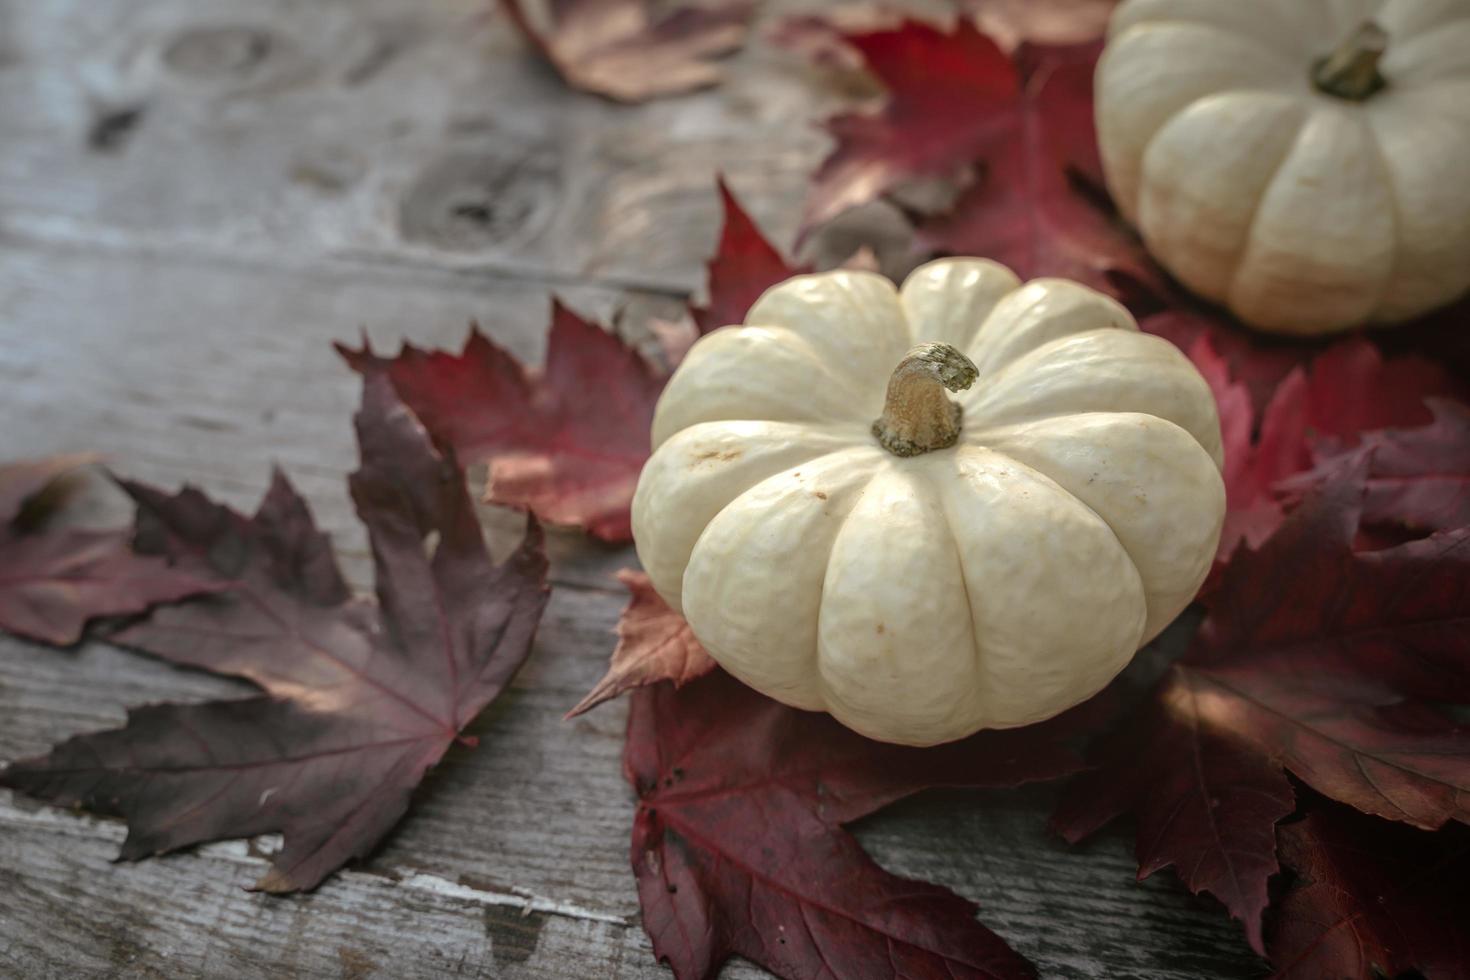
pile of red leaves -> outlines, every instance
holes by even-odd
[[[773,32],[826,65],[867,70],[886,90],[881,103],[828,120],[835,148],[813,177],[803,237],[846,210],[887,196],[911,215],[916,252],[990,255],[1026,276],[1065,275],[1111,291],[1194,360],[1217,395],[1226,449],[1227,529],[1191,647],[1155,680],[1131,671],[1097,701],[1044,724],[919,751],[867,742],[826,718],[778,706],[719,673],[686,624],[636,571],[621,576],[631,593],[607,676],[571,714],[633,690],[624,766],[638,799],[631,858],[654,951],[682,978],[710,977],[734,954],[786,976],[1033,976],[1030,965],[976,920],[972,903],[934,885],[897,878],[875,865],[842,826],[925,787],[1003,787],[1070,776],[1052,825],[1075,842],[1123,815],[1133,818],[1140,877],[1171,866],[1189,890],[1215,896],[1282,977],[1467,976],[1470,856],[1470,409],[1452,358],[1469,306],[1380,337],[1288,344],[1258,338],[1183,295],[1120,222],[1103,189],[1092,126],[1091,76],[1110,0],[968,0],[955,23],[939,26],[849,10],[842,21],[806,16]],[[0,470],[0,626],[57,642],[74,640],[84,620],[194,595],[118,632],[116,641],[177,663],[249,679],[265,693],[242,701],[137,709],[124,729],[79,738],[3,772],[4,785],[129,819],[128,858],[221,837],[284,831],[286,843],[261,888],[307,888],[381,837],[406,809],[409,792],[523,661],[546,594],[537,527],[506,565],[489,563],[455,458],[490,463],[488,498],[615,543],[628,540],[630,495],[649,449],[649,419],[668,372],[612,333],[555,304],[544,367],[532,371],[474,328],[462,352],[342,350],[367,383],[353,496],[372,536],[379,576],[377,602],[349,597],[324,539],[283,477],[250,519],[186,490],[173,496],[126,483],[140,509],[135,537],[40,529],[30,500],[65,463]],[[656,15],[647,0],[553,0],[548,26],[534,26],[519,0],[502,5],[569,83],[627,101],[713,82],[709,57],[739,45],[752,4],[733,0]],[[694,337],[738,320],[765,288],[799,270],[768,243],[722,184],[725,222],[703,304],[690,304],[687,331],[666,330],[671,364]],[[949,184],[949,205],[919,214],[903,191],[918,182]]]

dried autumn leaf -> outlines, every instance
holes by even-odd
[[[1218,554],[1224,560],[1242,542],[1257,547],[1279,526],[1284,514],[1283,500],[1275,488],[1283,481],[1312,467],[1314,446],[1324,443],[1338,448],[1355,446],[1364,432],[1380,428],[1421,424],[1432,419],[1424,399],[1454,393],[1459,387],[1441,368],[1419,357],[1405,356],[1386,361],[1373,345],[1362,339],[1343,341],[1324,349],[1304,367],[1292,368],[1276,386],[1257,426],[1247,387],[1231,379],[1225,360],[1215,353],[1212,335],[1200,332],[1187,351],[1215,392],[1226,449],[1227,514]]]
[[[755,0],[709,0],[684,4],[671,10],[650,0],[549,0],[550,25],[544,31],[531,20],[525,0],[499,0],[508,17],[572,87],[625,102],[638,102],[716,84],[722,74],[715,60],[734,51],[744,43]]]
[[[618,577],[631,593],[630,601],[621,614],[616,629],[619,638],[606,675],[565,717],[575,717],[632,689],[667,680],[679,687],[713,670],[716,664],[695,637],[687,622],[658,595],[646,573],[624,569],[618,572]]]
[[[923,221],[916,236],[920,245],[933,252],[989,256],[1011,267],[1024,278],[1061,275],[1110,292],[1119,273],[1157,292],[1163,290],[1164,278],[1135,235],[1113,211],[1103,190],[1093,126],[1092,79],[1100,44],[1071,47],[1024,47],[1015,57],[1013,102],[1006,114],[1010,122],[1004,139],[994,142],[983,156],[984,172],[960,197],[949,212]]]
[[[767,239],[742,207],[722,178],[717,182],[723,209],[723,225],[716,252],[707,263],[709,300],[705,305],[691,307],[691,313],[701,336],[726,325],[743,323],[746,313],[765,290],[793,276],[811,271],[809,266],[792,266]]]
[[[1470,975],[1470,950],[1464,925],[1470,921],[1470,831],[1456,826],[1431,834],[1388,824],[1341,807],[1321,806],[1302,820],[1279,829],[1282,861],[1296,873],[1297,881],[1275,907],[1275,925],[1268,947],[1278,980],[1313,980],[1324,977],[1403,977],[1415,971],[1429,980],[1452,980]]]
[[[127,532],[37,527],[40,516],[32,513],[56,479],[95,458],[81,455],[52,457],[0,465],[0,629],[59,646],[77,642],[87,621],[98,616],[138,613],[152,605],[218,589],[216,584],[155,558],[137,555],[129,549]]]
[[[650,325],[658,339],[668,365],[675,367],[699,337],[723,326],[742,323],[748,310],[766,289],[794,275],[811,271],[808,266],[793,267],[768,240],[741,206],[722,177],[717,182],[723,210],[723,224],[716,252],[706,263],[708,275],[708,301],[703,305],[689,304],[690,319],[672,322],[654,318]]]
[[[623,767],[639,798],[631,851],[644,923],[657,955],[682,979],[714,977],[727,957],[737,954],[785,977],[1032,977],[1032,967],[975,919],[975,905],[940,887],[890,875],[875,864],[841,826],[928,786],[1000,787],[1053,778],[1075,770],[1078,761],[1064,743],[1091,714],[1086,708],[1038,726],[983,734],[928,750],[869,742],[822,714],[787,709],[718,672],[675,691],[670,684],[641,689],[633,695]]]
[[[1359,466],[1304,503],[1258,551],[1240,549],[1229,564],[1194,644],[1123,727],[1100,740],[1091,755],[1098,768],[1074,781],[1054,819],[1057,829],[1074,842],[1130,811],[1138,820],[1137,855],[1142,875],[1173,864],[1192,891],[1211,891],[1242,921],[1254,948],[1262,950],[1260,924],[1266,880],[1276,868],[1273,823],[1292,808],[1285,768],[1323,795],[1376,815],[1433,830],[1448,821],[1470,822],[1470,731],[1433,704],[1442,700],[1470,703],[1470,527],[1376,552],[1353,552],[1363,496],[1363,472]]]
[[[650,431],[654,406],[665,381],[635,349],[557,303],[554,307],[544,370],[532,371],[473,327],[461,354],[424,350],[407,343],[395,358],[379,357],[367,346],[357,351],[339,345],[338,351],[359,373],[385,372],[399,396],[435,436],[452,446],[465,462],[490,461],[489,501],[528,508],[545,522],[583,527],[597,538],[619,542],[631,539],[630,503],[639,472],[650,451]]]
[[[921,178],[960,179],[976,161],[1009,138],[1015,127],[1016,73],[1009,59],[990,39],[964,21],[950,31],[916,21],[907,21],[896,28],[840,35],[859,54],[868,70],[884,83],[889,96],[879,113],[841,113],[826,122],[838,145],[817,170],[803,216],[803,234],[852,207],[873,201],[906,182]]]
[[[499,695],[528,654],[546,598],[544,551],[535,524],[520,547],[503,565],[492,564],[458,466],[439,454],[382,378],[369,378],[357,424],[362,463],[349,482],[358,513],[367,526],[377,567],[377,602],[350,597],[329,548],[300,497],[279,475],[254,518],[246,518],[189,489],[173,496],[131,484],[140,506],[139,542],[230,583],[230,591],[164,610],[119,635],[119,641],[179,664],[252,680],[265,696],[192,705],[154,705],[132,710],[125,728],[72,738],[41,758],[15,763],[0,773],[0,784],[52,802],[125,817],[130,829],[120,857],[136,859],[209,840],[281,832],[285,844],[256,888],[276,892],[310,889],[346,861],[369,852],[406,811],[414,788],[482,708]]]
[[[910,20],[893,29],[837,35],[887,87],[888,99],[879,114],[846,113],[827,123],[838,144],[814,177],[803,228],[809,230],[853,206],[869,202],[915,180],[936,178],[970,183],[949,211],[921,222],[915,238],[926,251],[994,257],[1026,278],[1058,274],[1110,290],[1113,275],[1122,274],[1162,292],[1163,279],[1138,240],[1105,204],[1093,126],[1092,75],[1100,44],[1065,47],[1024,46],[1012,57],[964,19],[948,30]]]
[[[1470,525],[1470,407],[1451,400],[1432,398],[1425,400],[1434,420],[1421,428],[1385,429],[1367,433],[1358,447],[1344,451],[1333,447],[1315,452],[1316,466],[1277,485],[1276,490],[1295,497],[1336,478],[1352,460],[1363,459],[1367,468],[1364,521],[1371,525],[1397,524],[1415,531],[1440,531]]]

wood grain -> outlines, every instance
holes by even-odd
[[[479,0],[0,0],[0,458],[96,448],[125,474],[171,487],[190,480],[237,507],[252,508],[277,464],[301,487],[342,552],[353,584],[366,588],[372,569],[342,479],[356,465],[350,424],[358,384],[329,348],[333,339],[457,346],[471,317],[522,358],[541,358],[550,291],[598,317],[628,305],[624,329],[642,344],[639,314],[669,311],[699,283],[719,223],[712,177],[721,169],[778,242],[790,240],[808,172],[826,148],[815,121],[841,94],[758,41],[734,60],[720,90],[628,108],[568,92]],[[111,865],[123,828],[0,794],[0,975],[23,977],[662,977],[639,921],[627,850],[634,801],[619,772],[625,706],[612,703],[570,724],[559,720],[602,673],[623,595],[610,576],[632,553],[553,534],[555,592],[533,656],[509,693],[474,723],[478,749],[456,748],[425,784],[411,813],[375,856],[309,895],[281,899],[245,892],[271,842],[228,842],[137,865]],[[945,884],[980,903],[984,919],[1052,977],[1245,978],[1263,971],[1214,902],[1190,898],[1165,874],[1137,885],[1123,832],[1071,851],[1043,831],[1050,790],[1020,794],[930,794],[863,821],[857,833],[885,868]],[[0,759],[23,758],[75,732],[117,725],[130,704],[237,696],[246,686],[168,667],[95,641],[65,652],[0,637]],[[125,520],[123,501],[94,477],[81,498],[86,520]],[[505,547],[519,535],[518,518],[486,511],[492,541]],[[726,978],[762,975],[747,964],[731,964]]]

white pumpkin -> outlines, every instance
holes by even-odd
[[[1096,123],[1107,182],[1122,213],[1137,226],[1154,256],[1189,288],[1265,331],[1305,335],[1403,321],[1451,301],[1470,288],[1470,0],[1125,0],[1113,15],[1108,43],[1097,68]]]
[[[723,668],[766,695],[799,708],[825,710],[861,734],[920,746],[955,739],[983,728],[1020,726],[1045,719],[1095,694],[1192,599],[1211,565],[1224,514],[1220,432],[1213,398],[1203,379],[1174,346],[1140,331],[1122,305],[1075,282],[1043,278],[1024,285],[1006,268],[989,260],[949,259],[922,266],[898,289],[879,275],[845,271],[796,277],[767,291],[740,325],[719,330],[696,342],[670,381],[655,410],[653,454],[641,475],[632,509],[637,551],[659,594],[685,615],[697,636]],[[944,388],[966,389],[956,404]]]

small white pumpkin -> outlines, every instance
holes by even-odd
[[[948,259],[922,266],[898,289],[879,275],[845,271],[795,277],[767,291],[740,325],[716,331],[693,345],[656,406],[652,456],[641,475],[632,508],[636,549],[653,583],[723,667],[752,687],[795,707],[824,710],[860,733],[887,741],[926,746],[987,728],[1019,726],[1045,719],[1095,694],[1192,599],[1212,563],[1224,512],[1219,422],[1211,392],[1192,364],[1169,342],[1143,333],[1120,304],[1075,282],[1045,278],[1023,285],[1007,268],[986,259]],[[957,405],[944,391],[965,389]]]
[[[1122,213],[1137,226],[1154,256],[1189,288],[1264,331],[1308,335],[1403,321],[1450,302],[1470,288],[1470,0],[1125,0],[1112,17],[1109,41],[1097,68],[1096,123],[1107,183]]]

